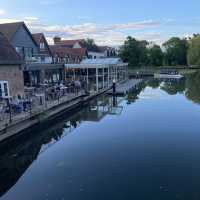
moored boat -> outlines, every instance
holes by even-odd
[[[155,73],[154,76],[154,78],[162,78],[160,79],[165,78],[166,79],[167,78],[172,79],[170,78],[176,79],[180,79],[184,77],[184,76],[180,74],[175,70],[163,70],[159,73]]]

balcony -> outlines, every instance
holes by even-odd
[[[33,63],[37,64],[41,64],[39,63],[44,64],[51,64],[53,61],[52,57],[40,55],[37,55],[37,56],[25,58],[26,64],[35,64]]]

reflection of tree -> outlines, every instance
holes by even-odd
[[[200,73],[199,71],[193,74],[188,74],[186,80],[186,94],[185,92],[186,97],[196,103],[200,104]]]
[[[152,89],[157,89],[160,85],[160,80],[158,79],[152,79],[147,82],[147,86],[154,88]]]
[[[127,102],[127,104],[131,104],[135,102],[138,98],[138,96],[141,92],[146,87],[146,83],[144,82],[143,82],[136,87],[138,88],[135,88],[129,92],[126,98]]]
[[[89,102],[87,106],[82,109],[76,110],[76,114],[71,113],[66,120],[66,114],[56,120],[53,124],[49,123],[46,124],[41,127],[35,128],[24,134],[19,135],[4,142],[0,144],[0,197],[2,197],[9,189],[15,185],[20,178],[37,158],[39,154],[43,152],[54,144],[58,141],[64,136],[69,134],[76,128],[86,119],[96,120],[99,116],[99,112],[104,112],[98,109],[96,114],[92,108],[100,106],[106,106],[110,107],[112,102],[112,97],[106,96],[100,96],[100,98],[94,100]],[[105,112],[107,115],[108,113],[106,110]],[[93,115],[95,113],[95,116]]]
[[[41,148],[44,144],[48,144],[52,139],[58,140],[61,136],[63,132],[62,126],[57,126],[53,128],[55,129],[49,129],[39,134],[34,134],[40,131],[39,130],[39,129],[34,130],[33,133],[18,136],[3,143],[0,146],[0,155],[1,153],[0,160],[0,197],[4,195],[19,179],[22,176],[32,163],[38,156],[41,150]]]
[[[169,80],[164,82],[164,83],[161,87],[161,89],[165,91],[170,95],[175,95],[179,93],[183,93],[185,90],[185,80],[183,79],[179,80],[175,80],[176,79],[172,80]]]

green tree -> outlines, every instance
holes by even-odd
[[[160,46],[158,45],[154,45],[154,46],[149,48],[148,51],[148,59],[149,65],[154,66],[162,66],[163,62],[163,57],[164,59],[163,53]]]
[[[192,37],[189,41],[188,56],[188,64],[191,65],[200,65],[200,35],[194,34],[193,39]]]
[[[139,41],[134,38],[133,38],[129,36],[126,41],[125,41],[123,46],[120,48],[120,52],[119,54],[123,61],[129,63],[129,66],[134,67],[142,66],[147,64],[147,48],[148,42],[146,41]]]
[[[93,51],[97,51],[98,50],[98,46],[96,45],[94,39],[88,38],[84,40],[84,46],[88,49],[86,50]]]
[[[188,43],[186,39],[181,39],[177,37],[174,37],[172,38],[163,44],[163,46],[165,50],[165,64],[172,66],[179,65],[187,65],[187,57]]]

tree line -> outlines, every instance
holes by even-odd
[[[145,40],[138,40],[130,36],[126,40],[120,48],[119,54],[124,62],[128,62],[130,67],[154,66],[184,66],[191,65],[200,66],[200,34],[194,34],[192,37],[186,38],[173,37],[171,38],[160,46],[152,43]]]

